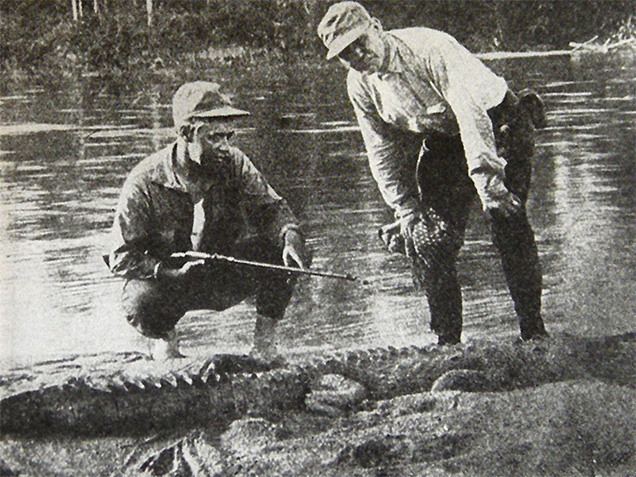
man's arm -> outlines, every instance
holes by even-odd
[[[358,121],[367,152],[370,169],[385,202],[394,212],[397,218],[402,219],[407,217],[419,215],[418,196],[415,172],[416,162],[410,163],[411,158],[405,157],[404,151],[400,148],[394,137],[390,127],[381,119],[369,94],[365,89],[358,72],[350,71],[347,81],[348,93]]]
[[[111,233],[108,265],[113,274],[129,279],[148,279],[153,277],[161,261],[159,258],[150,256],[147,252],[147,245],[149,241],[149,232],[152,227],[152,215],[148,197],[144,189],[129,176],[122,190],[119,200]]]
[[[486,111],[497,104],[488,104],[494,95],[501,101],[507,88],[504,81],[496,76],[475,57],[450,37],[447,41],[438,43],[439,49],[428,57],[425,63],[433,83],[440,91],[444,98],[450,105],[457,120],[466,157],[469,175],[474,183],[485,211],[504,208],[514,197],[504,186],[504,174],[505,160],[497,155],[496,145],[492,123]]]
[[[272,242],[280,245],[283,249],[283,258],[286,265],[291,265],[294,261],[303,269],[306,265],[306,254],[304,248],[304,240],[297,220],[287,203],[269,184],[263,175],[253,164],[245,154],[236,149],[238,175],[249,218]]]

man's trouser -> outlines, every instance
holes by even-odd
[[[413,257],[413,276],[424,286],[430,308],[431,328],[443,342],[459,342],[462,329],[462,300],[456,265],[459,252],[462,247],[471,204],[477,196],[475,188],[468,174],[463,146],[459,136],[432,135],[426,139],[420,153],[417,171],[423,214],[432,211],[448,225],[448,233],[436,249],[435,245],[423,248],[425,256]],[[534,128],[527,110],[519,107],[515,96],[510,92],[502,104],[489,111],[494,128],[498,154],[507,160],[504,180],[506,187],[523,202],[523,210],[510,219],[496,214],[490,222],[493,241],[501,256],[505,275],[518,318],[522,339],[528,339],[545,332],[540,312],[541,304],[542,276],[533,232],[526,215],[526,206],[531,178],[531,159],[534,153]]]
[[[122,298],[123,306],[128,322],[142,334],[152,338],[161,338],[166,336],[187,311],[201,309],[224,310],[239,303],[248,297],[256,296],[256,309],[259,314],[276,319],[281,319],[291,298],[293,289],[293,281],[287,273],[216,261],[206,265],[184,281],[177,283],[170,279],[128,280],[124,286]],[[259,238],[239,243],[233,248],[232,257],[282,265],[282,249]]]

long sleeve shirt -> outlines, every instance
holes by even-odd
[[[169,258],[172,253],[192,250],[194,241],[197,250],[209,253],[227,254],[238,240],[249,235],[259,235],[268,239],[274,244],[282,246],[285,232],[291,228],[298,228],[296,220],[285,200],[278,195],[245,154],[236,148],[231,148],[231,160],[223,173],[207,178],[205,190],[196,194],[197,201],[175,172],[176,143],[145,159],[132,170],[124,184],[117,207],[108,252],[108,266],[114,274],[130,279],[135,278],[140,279],[151,278],[158,263]]]
[[[372,174],[386,203],[392,208],[398,218],[418,212],[418,194],[413,159],[404,156],[396,130],[408,131],[425,135],[436,132],[452,136],[459,134],[464,146],[469,174],[484,205],[501,192],[505,161],[497,155],[493,129],[487,111],[503,101],[508,88],[505,80],[497,76],[452,37],[442,32],[426,28],[410,28],[386,32],[387,56],[380,72],[362,73],[350,68],[347,83],[349,96],[359,123],[367,151]]]

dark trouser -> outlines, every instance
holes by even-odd
[[[215,261],[181,283],[176,283],[171,280],[130,280],[125,283],[123,291],[123,306],[128,322],[144,335],[153,338],[160,338],[166,336],[187,311],[198,309],[210,309],[221,311],[239,303],[249,296],[256,296],[256,309],[258,313],[271,318],[281,319],[292,296],[293,282],[286,273]],[[239,243],[233,249],[232,256],[243,259],[278,264],[282,264],[282,250],[270,243],[257,239]]]
[[[463,243],[471,203],[476,198],[476,191],[468,173],[463,146],[459,136],[451,137],[439,135],[433,135],[426,139],[418,164],[418,183],[420,188],[423,213],[432,210],[451,227],[447,236],[452,238],[441,244],[433,259],[428,260],[424,257],[414,257],[413,262],[414,277],[424,286],[429,305],[432,330],[440,337],[441,341],[456,342],[460,340],[462,327],[462,299],[456,265],[460,249]],[[505,275],[518,318],[522,338],[527,339],[545,332],[540,312],[541,305],[542,275],[533,231],[528,221],[525,208],[531,181],[531,159],[534,153],[533,127],[528,114],[514,103],[516,98],[508,96],[506,101],[489,112],[494,127],[498,154],[507,160],[504,182],[507,188],[521,199],[524,209],[512,219],[499,216],[492,217],[491,228],[493,241],[501,256]]]

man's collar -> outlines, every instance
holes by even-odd
[[[393,35],[386,31],[384,35],[385,44],[386,48],[384,62],[377,74],[381,77],[384,75],[394,73],[400,73],[404,70],[402,62],[400,60],[398,40]]]
[[[154,170],[152,177],[152,181],[165,187],[188,193],[185,187],[177,178],[175,167],[177,151],[177,144],[176,142],[161,151],[161,158]]]
[[[152,177],[152,181],[168,188],[187,194],[198,194],[220,184],[227,180],[227,176],[222,173],[214,175],[199,176],[195,178],[188,178],[184,171],[179,170],[177,153],[179,154],[178,142],[175,142],[161,152],[162,156],[154,170]]]

